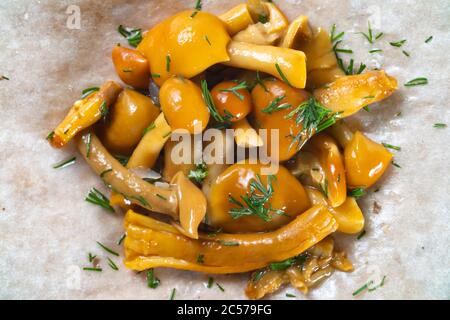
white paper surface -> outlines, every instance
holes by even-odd
[[[108,269],[104,252],[96,245],[95,240],[119,250],[115,243],[123,232],[121,214],[110,215],[83,200],[92,186],[101,187],[101,183],[79,156],[76,165],[60,171],[50,168],[54,164],[76,153],[73,147],[60,151],[51,149],[44,137],[62,118],[84,88],[103,83],[107,79],[117,79],[110,58],[111,48],[118,42],[125,43],[116,30],[119,24],[148,28],[163,18],[194,5],[194,1],[167,1],[133,0],[95,1],[91,0],[51,1],[2,0],[0,6],[0,74],[11,78],[0,83],[0,299],[18,299],[167,299],[172,288],[177,288],[176,299],[245,299],[244,289],[248,275],[220,276],[214,277],[227,291],[206,288],[207,275],[166,269],[155,271],[162,283],[157,290],[147,289],[144,276],[125,269],[118,258],[119,272]],[[367,222],[367,235],[357,242],[353,236],[342,237],[338,243],[347,249],[356,269],[353,273],[336,273],[306,298],[289,286],[269,298],[284,299],[286,292],[295,293],[299,299],[351,299],[354,291],[369,280],[377,282],[386,274],[386,285],[371,293],[362,294],[358,299],[450,299],[450,162],[448,158],[450,129],[435,129],[432,124],[440,122],[450,124],[449,99],[450,6],[447,0],[420,1],[358,0],[333,1],[329,0],[276,0],[291,20],[300,14],[308,15],[313,25],[329,28],[335,22],[339,30],[348,31],[345,43],[355,51],[355,60],[365,62],[370,67],[380,67],[399,79],[400,88],[396,94],[369,113],[362,112],[350,120],[352,124],[359,127],[375,140],[401,146],[402,150],[395,153],[395,160],[402,168],[391,167],[380,183],[381,191],[367,195],[362,202]],[[68,30],[66,10],[70,5],[79,6],[81,14],[81,30]],[[240,2],[235,0],[204,1],[204,10],[220,13]],[[87,257],[88,251],[102,258],[103,273],[82,272],[81,267],[88,265]],[[384,37],[372,46],[355,32],[366,31],[369,18],[375,32],[384,31]],[[429,78],[429,86],[406,88],[402,84],[421,75]],[[408,39],[404,48],[391,47],[388,42]],[[372,213],[374,200],[382,206],[378,214]],[[382,54],[368,54],[375,47],[385,50]],[[410,53],[410,59],[402,54],[402,48]],[[432,34],[433,40],[427,44],[423,42]]]

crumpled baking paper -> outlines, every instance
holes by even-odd
[[[107,266],[106,255],[97,245],[96,240],[121,252],[116,243],[123,231],[121,213],[109,214],[83,200],[92,186],[101,188],[102,184],[78,155],[77,164],[62,170],[52,170],[52,165],[76,153],[72,146],[61,151],[51,149],[45,139],[47,134],[63,117],[82,89],[103,83],[106,79],[117,79],[110,58],[111,49],[117,42],[126,43],[116,31],[119,24],[148,28],[167,16],[194,6],[194,1],[113,0],[109,1],[78,0],[50,1],[3,0],[0,4],[0,74],[10,78],[0,82],[0,299],[168,299],[172,288],[176,288],[176,299],[245,299],[244,291],[247,275],[214,276],[226,292],[206,287],[208,275],[159,268],[155,273],[162,283],[156,290],[147,288],[145,275],[126,270],[118,258],[113,257],[120,270],[115,272]],[[343,44],[354,50],[354,55],[342,55],[348,60],[353,57],[356,63],[363,62],[370,68],[382,68],[399,79],[399,90],[388,100],[372,108],[372,113],[362,112],[350,119],[351,126],[362,130],[375,140],[401,146],[402,150],[395,153],[395,160],[402,168],[391,167],[378,184],[380,191],[374,192],[374,187],[361,202],[367,220],[366,235],[358,241],[355,236],[339,236],[336,243],[347,250],[356,270],[352,273],[337,272],[306,297],[289,286],[269,298],[286,300],[286,293],[294,293],[298,299],[352,299],[354,291],[372,279],[376,285],[386,275],[385,285],[373,292],[360,294],[354,299],[450,299],[450,174],[450,162],[448,158],[450,129],[433,129],[433,123],[450,123],[448,86],[450,70],[448,61],[450,20],[450,7],[447,0],[420,1],[360,0],[276,0],[291,20],[301,14],[308,15],[313,25],[329,28],[336,22],[338,31],[347,31]],[[235,0],[203,0],[203,10],[220,13],[240,2]],[[82,271],[82,267],[89,265],[87,256],[89,252],[100,257],[103,269],[101,273]],[[383,32],[384,36],[371,46],[358,31],[367,32],[367,20],[372,22],[374,33]],[[421,76],[429,78],[428,86],[405,88],[403,83]],[[389,42],[408,40],[402,48],[392,47]],[[372,48],[383,49],[381,54],[368,54]],[[408,59],[401,50],[411,53]],[[381,208],[374,211],[375,201]],[[75,20],[80,12],[80,24]],[[425,43],[430,35],[434,40]]]

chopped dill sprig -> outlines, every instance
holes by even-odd
[[[207,288],[210,289],[211,289],[214,283],[214,278],[210,277],[208,279]]]
[[[410,57],[410,53],[404,50],[402,50],[402,52],[406,57]]]
[[[211,46],[212,44],[209,39],[207,35],[205,35],[204,38],[207,43]]]
[[[379,53],[384,51],[381,49],[372,49],[368,52],[371,53]]]
[[[412,80],[411,80],[404,84],[404,86],[409,87],[423,85],[427,85],[428,83],[428,79],[424,77],[418,77],[420,78],[416,78]]]
[[[195,169],[190,171],[188,175],[188,178],[198,183],[202,183],[204,179],[208,176],[208,171],[207,167],[205,163],[201,163],[201,164],[196,165]]]
[[[333,112],[325,107],[317,100],[313,96],[293,110],[284,118],[289,119],[295,119],[297,126],[302,126],[302,131],[294,137],[290,147],[297,143],[297,149],[300,150],[308,138],[312,136],[314,133],[318,133],[333,125],[336,121],[340,113],[338,112],[333,113]],[[301,138],[306,135],[306,139]]]
[[[443,123],[436,123],[432,126],[435,128],[442,129],[447,127],[447,124]]]
[[[108,170],[104,170],[104,171],[100,173],[100,178],[104,178],[105,175],[113,171],[113,169],[106,169]]]
[[[118,28],[118,32],[124,37],[126,38],[129,44],[133,47],[137,47],[143,39],[142,34],[142,30],[138,28],[133,28],[125,27],[121,24]]]
[[[94,188],[92,188],[89,193],[85,200],[86,201],[95,205],[97,205],[103,208],[108,211],[113,213],[115,212],[114,208],[110,205],[109,200],[106,196],[101,193],[98,189]]]
[[[393,165],[398,168],[402,168],[399,164],[394,161],[391,161],[392,165]]]
[[[171,60],[170,55],[166,55],[166,71],[169,72],[170,72],[171,62]]]
[[[118,255],[120,254],[111,249],[101,243],[97,241],[95,242],[103,249],[109,253],[116,256],[120,256]]]
[[[382,145],[386,148],[393,149],[391,150],[401,151],[401,147],[396,146],[386,143],[382,143]]]
[[[102,272],[102,268],[90,267],[84,267],[83,270],[86,271]]]
[[[269,266],[271,270],[278,271],[287,269],[295,264],[296,265],[302,266],[306,261],[308,257],[307,254],[300,254],[300,255],[290,258],[280,262],[271,263]]]
[[[363,237],[365,236],[366,232],[366,230],[364,230],[358,235],[357,240],[359,240]]]
[[[428,43],[432,41],[433,40],[433,36],[428,37],[425,41],[425,43]]]
[[[208,88],[208,85],[205,79],[201,81],[201,86],[203,98],[207,106],[212,117],[218,122],[224,124],[229,125],[228,121],[219,113],[216,107],[212,98],[212,96]]]
[[[274,191],[273,186],[273,182],[277,178],[273,175],[268,175],[268,183],[267,187],[263,185],[260,174],[257,174],[255,179],[250,182],[250,191],[245,195],[241,195],[240,197],[244,204],[230,195],[228,197],[229,203],[236,205],[237,207],[229,210],[229,213],[233,219],[238,219],[245,216],[250,216],[254,215],[260,218],[266,222],[268,222],[272,220],[270,213],[274,213],[279,215],[283,215],[286,213],[282,210],[273,209],[270,205],[266,206],[272,196]]]
[[[267,107],[262,110],[262,112],[266,113],[271,114],[274,112],[291,108],[292,105],[287,103],[281,103],[282,100],[287,96],[283,95],[282,96],[276,97]]]
[[[216,282],[216,286],[221,290],[219,291],[225,292],[225,290],[220,284]]]
[[[121,245],[126,237],[126,236],[125,232],[119,239],[117,242],[117,245]]]
[[[281,69],[281,68],[278,63],[275,63],[275,66],[278,73],[283,81],[291,87],[292,87],[292,85],[287,78]]]
[[[224,246],[239,246],[239,243],[234,241],[228,241],[220,240],[219,243]]]
[[[91,253],[88,253],[88,259],[90,263],[92,263],[96,257],[96,255],[92,255]]]
[[[202,10],[202,0],[198,0],[196,1],[195,10],[201,11],[199,10]]]
[[[373,36],[373,32],[372,30],[370,21],[368,21],[368,29],[367,33],[363,32],[359,32],[356,34],[360,34],[364,36],[370,44],[373,44],[374,42],[377,38]],[[378,35],[377,35],[379,39],[381,37],[379,33]]]
[[[375,291],[377,289],[383,286],[385,282],[386,276],[383,276],[383,277],[380,283],[374,287],[372,287],[370,286],[374,284],[373,280],[370,281],[365,284],[354,292],[353,293],[353,294],[351,295],[356,296],[363,292],[367,290],[369,292]]]
[[[85,137],[86,149],[86,158],[88,158],[89,160],[91,149],[92,136],[91,133],[89,133],[85,136],[86,138]]]
[[[390,45],[396,47],[401,47],[408,41],[405,39],[402,40],[394,42],[389,42]]]
[[[72,157],[68,159],[58,163],[54,165],[53,164],[53,169],[59,169],[67,167],[74,164],[76,161],[76,157]]]
[[[197,257],[197,263],[202,264],[204,263],[204,256],[203,254],[199,254]]]
[[[219,91],[224,92],[230,92],[237,96],[242,102],[244,100],[244,96],[237,91],[240,90],[247,90],[248,88],[246,81],[242,81],[242,82],[235,86],[231,88],[226,89],[222,89]]]
[[[333,24],[330,34],[330,39],[332,43],[339,40],[340,39],[345,35],[345,32],[341,32],[337,34],[336,33],[336,24]]]
[[[101,116],[104,120],[106,118],[109,112],[109,108],[107,106],[106,101],[103,101],[100,107],[100,110]]]
[[[170,300],[174,300],[175,298],[176,292],[176,288],[173,288],[171,291],[171,293],[169,299]]]
[[[363,196],[364,196],[366,192],[365,191],[363,188],[357,188],[348,191],[348,196],[351,197],[355,198],[357,200]]]
[[[98,87],[89,87],[91,88],[87,88],[82,91],[82,93],[81,98],[84,99],[93,93],[98,91],[101,89]]]
[[[111,260],[108,256],[107,260],[108,258],[108,264],[110,267],[112,269],[116,271],[120,270],[119,269],[116,264],[115,264],[113,260]]]
[[[154,273],[154,269],[152,268],[150,269],[148,269],[146,274],[147,278],[147,284],[148,288],[155,289],[160,285],[160,279],[155,276]]]

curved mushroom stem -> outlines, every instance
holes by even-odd
[[[97,175],[101,176],[104,182],[108,185],[116,192],[121,194],[131,202],[152,211],[169,215],[175,219],[178,219],[178,201],[175,187],[167,188],[169,189],[157,187],[145,181],[121,165],[106,149],[94,133],[90,131],[77,137],[77,145],[80,152]]]
[[[304,88],[306,84],[306,57],[303,52],[286,48],[282,48],[271,46],[257,45],[241,42],[231,41],[228,46],[228,52],[230,60],[223,64],[233,67],[263,72],[270,74],[282,80],[288,81],[293,87],[300,88]]]

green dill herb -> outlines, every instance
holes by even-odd
[[[402,52],[405,56],[410,57],[410,55],[407,51],[403,50],[402,51]]]
[[[271,270],[278,271],[285,270],[294,265],[300,265],[300,266],[304,264],[308,257],[306,254],[300,254],[300,255],[285,260],[280,262],[271,263],[270,266],[269,266]]]
[[[296,295],[290,293],[286,293],[286,297],[293,298],[297,297],[296,296]]]
[[[203,98],[208,108],[211,115],[217,122],[222,123],[226,123],[226,121],[218,111],[214,103],[210,92],[208,88],[208,85],[205,79],[201,81],[201,86]]]
[[[267,270],[263,269],[261,270],[260,270],[254,273],[252,277],[252,282],[257,282],[262,279],[262,278],[266,272],[266,271]]]
[[[176,288],[173,288],[170,295],[169,300],[174,300],[175,298],[176,292]]]
[[[101,117],[105,119],[107,116],[109,112],[109,108],[107,106],[106,101],[103,101],[100,107],[100,109]]]
[[[268,90],[266,86],[265,86],[263,81],[261,80],[260,76],[260,72],[258,71],[256,71],[256,75],[254,85],[253,83],[253,87],[257,86],[255,85],[259,85],[265,90],[263,91],[268,92]]]
[[[207,167],[205,163],[201,163],[201,164],[196,165],[195,169],[190,171],[188,175],[188,178],[200,184],[201,184],[208,175],[208,171]]]
[[[420,78],[416,78],[412,80],[411,80],[404,84],[404,86],[409,87],[423,85],[427,85],[428,83],[428,79],[424,77],[418,77]]]
[[[102,272],[102,268],[88,267],[84,267],[83,270],[86,271]]]
[[[137,28],[131,28],[125,27],[121,24],[118,28],[118,32],[125,38],[126,38],[129,44],[133,47],[137,47],[143,39],[142,34],[142,30]]]
[[[273,186],[273,182],[277,178],[273,175],[268,175],[268,184],[266,188],[261,181],[261,177],[258,173],[255,180],[254,178],[250,183],[250,191],[245,195],[241,195],[240,197],[244,204],[239,201],[230,195],[228,197],[229,203],[236,205],[237,207],[229,210],[229,213],[233,219],[238,219],[245,216],[250,216],[254,215],[260,218],[266,222],[268,222],[272,220],[270,213],[274,213],[279,215],[283,215],[286,213],[282,210],[273,209],[270,205],[266,206],[272,196],[274,191]]]
[[[212,45],[207,35],[205,35],[204,38],[207,43],[211,46]]]
[[[131,200],[135,200],[139,202],[143,207],[147,207],[147,208],[151,209],[152,207],[148,201],[143,197],[139,195],[140,196],[130,196],[129,199]]]
[[[379,33],[375,36],[375,40],[379,40],[382,36],[383,37],[384,34],[385,33],[381,32]]]
[[[208,279],[207,288],[210,289],[211,289],[214,283],[214,278],[210,277]]]
[[[292,87],[292,85],[287,78],[283,72],[282,72],[281,68],[277,62],[275,65],[275,66],[278,73],[283,81],[291,87]]]
[[[108,262],[108,266],[112,269],[116,271],[120,270],[119,269],[116,264],[115,264],[113,260],[112,261],[109,257],[107,258]]]
[[[162,138],[164,139],[170,136],[172,133],[170,130],[169,132],[163,135]]]
[[[124,68],[123,67],[122,72],[127,73],[132,73],[133,72],[133,68]]]
[[[162,76],[160,74],[156,73],[151,73],[151,77],[154,78],[159,78]]]
[[[269,21],[268,16],[264,15],[265,14],[260,14],[258,17],[258,21],[262,23],[263,24],[267,23]]]
[[[393,165],[398,168],[402,168],[399,164],[394,161],[391,161],[392,165]]]
[[[372,49],[368,52],[371,53],[376,53],[383,52],[383,50],[379,49]]]
[[[306,142],[309,137],[324,130],[335,123],[340,113],[332,113],[332,111],[326,108],[317,100],[313,96],[301,104],[294,110],[289,113],[285,118],[288,119],[295,119],[297,126],[302,126],[302,130],[294,137],[290,147],[297,143],[297,149],[300,150]],[[307,139],[302,139],[304,135]]]
[[[164,196],[160,194],[156,194],[157,197],[165,201],[167,201],[167,198]]]
[[[101,243],[97,241],[95,242],[103,249],[109,253],[116,256],[120,256],[118,255],[120,254],[107,247]]]
[[[52,131],[46,136],[46,140],[51,141],[54,137],[55,133],[56,132]]]
[[[119,239],[117,242],[117,246],[118,244],[120,246],[123,242],[126,237],[126,236],[125,232]]]
[[[425,43],[428,43],[432,41],[433,40],[433,36],[428,37],[425,41]]]
[[[198,13],[200,11],[193,11],[193,12],[190,16],[190,18],[194,18]]]
[[[282,100],[287,96],[283,95],[282,96],[276,97],[267,107],[262,110],[262,112],[266,113],[271,114],[274,112],[284,110],[292,107],[292,105],[287,103],[281,103]]]
[[[239,246],[239,243],[234,241],[228,241],[220,240],[219,243],[224,246]]]
[[[382,145],[386,148],[398,151],[401,151],[401,147],[396,146],[386,143],[382,143]]]
[[[92,188],[89,193],[85,200],[86,201],[95,205],[97,205],[103,208],[108,211],[113,213],[115,212],[114,208],[110,205],[109,200],[109,199],[98,190],[96,188]]]
[[[363,237],[365,236],[366,232],[366,230],[364,230],[358,235],[357,240],[359,240]]]
[[[447,124],[443,123],[437,123],[432,126],[435,128],[442,129],[447,127]]]
[[[154,269],[152,268],[153,269],[148,269],[146,274],[147,280],[147,284],[148,288],[155,289],[160,285],[160,279],[157,278],[154,274]]]
[[[4,75],[3,74],[0,78],[0,80],[10,80],[10,78]]]
[[[370,44],[373,44],[374,42],[373,32],[372,30],[370,21],[368,21],[368,29],[367,33],[363,32],[358,32],[358,34],[360,34],[364,36]]]
[[[231,88],[223,89],[219,90],[222,92],[230,92],[234,94],[236,96],[242,101],[244,100],[244,96],[237,91],[240,90],[247,90],[248,88],[246,81],[242,81],[242,82],[235,86]]]
[[[201,11],[199,10],[202,10],[202,0],[198,0],[196,1],[195,10]]]
[[[332,43],[339,40],[340,39],[345,35],[345,32],[341,32],[337,34],[336,33],[336,24],[333,24],[330,34],[330,39]]]
[[[349,197],[353,197],[357,200],[362,197],[366,194],[365,190],[362,188],[357,188],[348,191],[348,195]]]
[[[382,281],[376,286],[371,288],[370,286],[373,284],[373,280],[370,281],[365,284],[354,292],[353,293],[352,295],[355,296],[359,295],[361,293],[366,290],[369,292],[371,292],[383,286],[385,282],[386,277],[385,275],[382,279]]]
[[[85,136],[86,138],[85,142],[86,144],[86,158],[88,158],[89,160],[91,149],[92,136],[91,133],[89,133]]]
[[[93,93],[98,91],[101,89],[98,87],[89,87],[91,88],[84,89],[82,92],[81,98],[84,99],[89,96]]]
[[[407,40],[405,39],[395,42],[390,42],[389,44],[392,46],[397,47],[401,47],[405,44]]]
[[[145,135],[152,130],[156,128],[156,127],[155,123],[153,123],[151,124],[143,130],[143,136]]]
[[[91,253],[88,253],[88,259],[90,263],[92,263],[96,257],[96,255],[92,255]]]
[[[67,167],[74,164],[76,161],[76,157],[71,157],[71,158],[58,163],[58,164],[53,165],[53,169],[59,169]]]
[[[166,55],[166,71],[169,72],[170,72],[171,62],[171,60],[170,55]]]
[[[199,254],[197,257],[197,263],[202,264],[204,263],[204,256],[203,254]]]
[[[223,292],[225,292],[225,290],[220,284],[216,282],[216,286]]]

